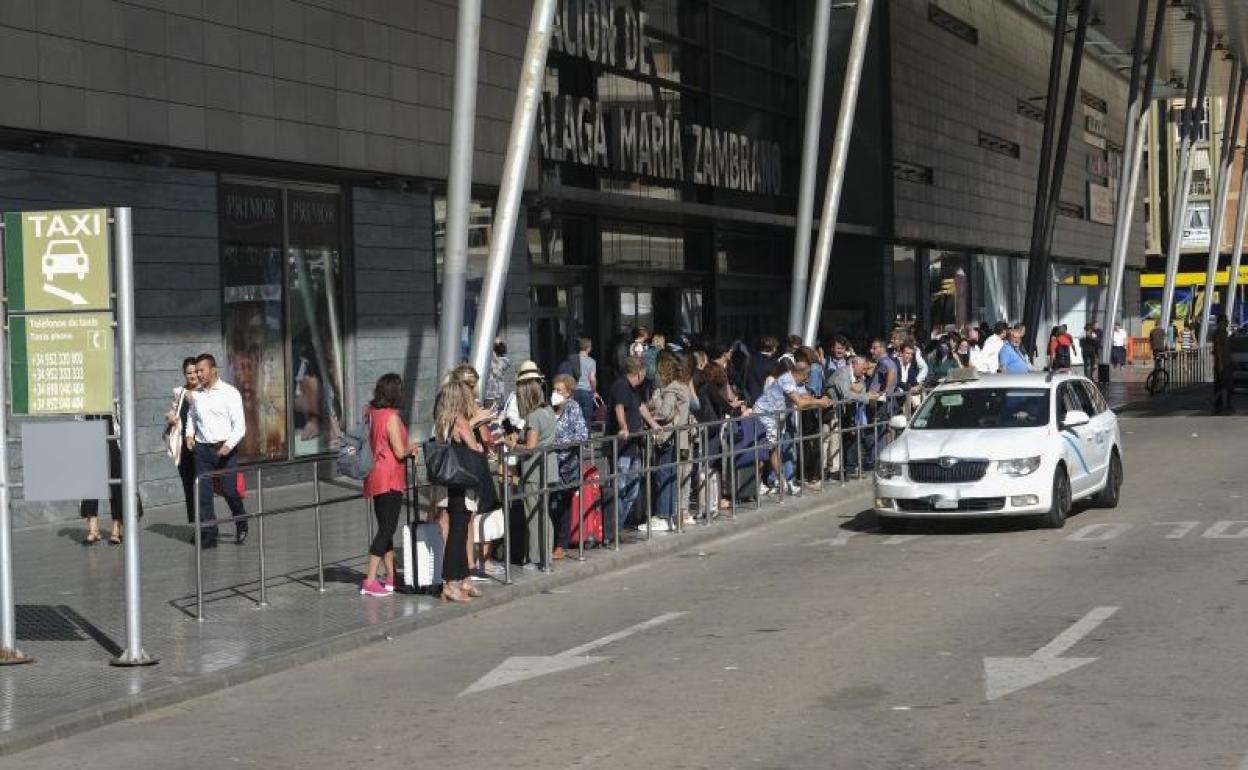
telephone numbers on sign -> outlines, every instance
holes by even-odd
[[[33,411],[37,412],[80,411],[85,408],[85,401],[84,397],[36,397],[34,400],[34,406]]]
[[[65,351],[63,352],[50,352],[36,353],[32,354],[30,363],[34,366],[81,366],[84,362],[84,354],[81,352],[75,352]]]
[[[38,397],[43,396],[85,396],[85,382],[53,382],[45,383],[41,382],[35,384],[34,391],[34,395]]]
[[[42,367],[33,369],[31,376],[32,381],[36,383],[65,381],[69,382],[80,381],[85,381],[85,367],[79,366],[71,366],[53,367]]]

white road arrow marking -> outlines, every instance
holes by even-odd
[[[84,305],[89,304],[87,300],[82,294],[65,290],[46,282],[43,287],[44,291],[67,301],[74,305]]]
[[[1021,658],[984,658],[986,699],[992,701],[1094,662],[1099,658],[1063,658],[1059,656],[1077,643],[1118,610],[1118,606],[1104,606],[1094,608],[1071,626],[1030,656]]]
[[[608,659],[604,656],[588,656],[589,652],[683,616],[685,612],[666,613],[595,640],[550,656],[511,656],[501,664],[459,694],[462,696],[491,689],[550,674],[577,668]]]
[[[821,546],[825,545],[832,546],[843,546],[847,545],[849,538],[861,534],[859,531],[847,530],[842,529],[838,531],[834,537],[822,539],[810,542],[808,546]]]

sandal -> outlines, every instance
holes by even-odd
[[[466,581],[460,585],[460,591],[471,598],[478,598],[483,595],[481,591],[470,583]]]
[[[123,540],[121,534],[114,534],[109,536],[109,541],[110,545],[118,546],[122,544]]]
[[[449,603],[469,603],[472,599],[459,591],[454,589],[449,589],[444,586],[441,595],[441,601]]]
[[[89,531],[82,545],[89,546],[99,543],[102,538],[98,531]]]

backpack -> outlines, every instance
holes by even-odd
[[[336,463],[337,473],[356,480],[365,480],[373,470],[375,462],[371,442],[371,416],[367,416],[351,429],[344,432],[340,439]]]
[[[1069,369],[1071,366],[1071,345],[1060,343],[1056,346],[1052,368],[1057,369]]]

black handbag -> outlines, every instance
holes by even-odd
[[[474,454],[469,447],[454,441],[439,441],[435,439],[430,439],[424,443],[424,459],[430,483],[441,486],[474,489],[478,487],[479,477],[474,471]]]

